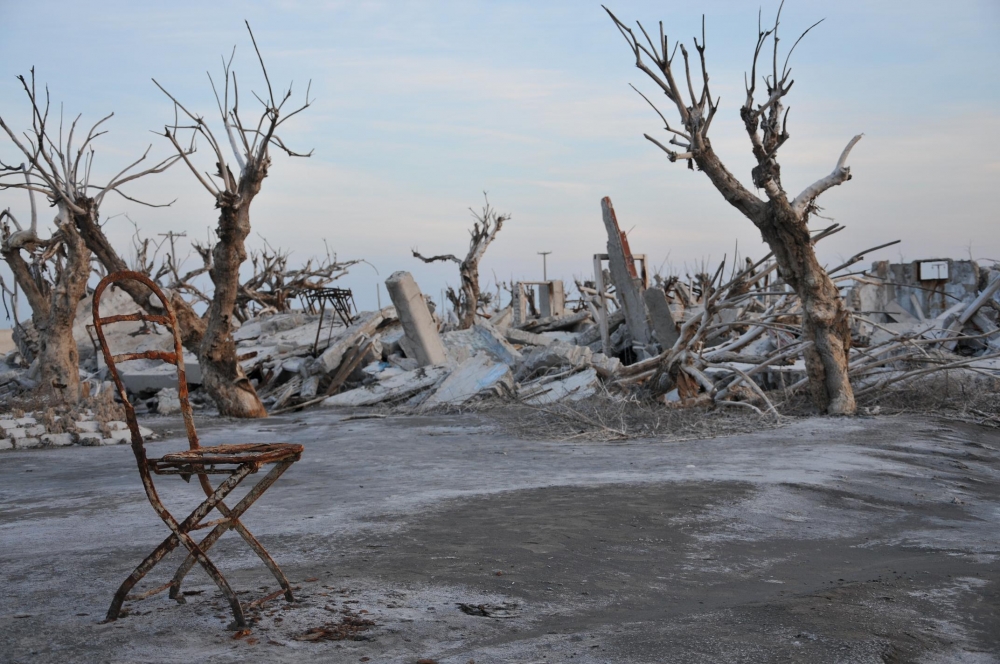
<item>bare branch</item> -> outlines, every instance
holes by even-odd
[[[413,256],[421,260],[426,263],[431,263],[441,261],[451,261],[461,265],[462,260],[451,254],[445,255],[440,255],[429,257],[422,256],[415,248],[411,250]]]
[[[802,191],[792,203],[792,208],[798,215],[802,215],[818,196],[827,190],[851,179],[850,167],[845,164],[849,155],[854,146],[861,140],[863,133],[853,137],[844,149],[833,171],[825,177],[818,180]]]

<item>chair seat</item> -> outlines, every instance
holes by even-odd
[[[168,454],[158,458],[148,458],[147,462],[150,469],[159,474],[180,470],[188,470],[194,467],[225,465],[237,466],[249,463],[258,465],[274,463],[294,458],[296,461],[304,449],[302,445],[285,443],[262,443],[258,444],[244,444],[204,447]]]

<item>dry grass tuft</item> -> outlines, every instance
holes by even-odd
[[[605,391],[587,399],[536,406],[515,402],[499,403],[495,400],[481,402],[474,410],[508,433],[524,439],[619,441],[635,439],[678,440],[709,438],[752,432],[782,426],[783,418],[759,414],[747,409],[672,408],[633,394],[626,396]]]

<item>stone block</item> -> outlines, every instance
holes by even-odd
[[[131,442],[131,432],[126,429],[124,430],[113,430],[107,438],[102,441],[102,444],[123,444]]]
[[[317,395],[320,379],[320,375],[311,375],[304,379],[301,386],[299,395],[301,399],[308,400],[315,398]]]
[[[82,433],[93,433],[98,432],[99,426],[99,422],[90,420],[88,421],[79,421],[75,423],[77,430]]]
[[[14,429],[10,429],[6,431],[6,436],[13,440],[18,440],[26,437],[26,432],[24,428],[16,428]]]
[[[308,360],[308,358],[302,357],[292,357],[283,361],[281,367],[283,371],[293,374],[298,374],[302,369]]]
[[[19,427],[18,423],[12,419],[5,419],[0,421],[0,429],[3,429],[5,431],[9,429],[14,429]]]
[[[13,449],[13,442],[9,439],[4,438],[0,440],[0,451]]]
[[[16,440],[17,449],[32,449],[41,447],[43,444],[40,438],[34,437],[24,437]]]
[[[33,437],[41,436],[47,433],[46,425],[36,425],[32,426],[29,426],[25,428],[26,435]]]
[[[79,444],[86,446],[101,446],[103,438],[102,434],[93,432],[85,432],[78,435]]]
[[[156,409],[157,414],[166,415],[173,414],[181,411],[181,405],[177,389],[173,388],[164,388],[157,393],[156,398],[157,402]]]
[[[55,447],[68,446],[74,444],[74,436],[70,433],[61,433],[57,434],[46,434],[41,436],[42,441],[47,445]]]
[[[24,427],[33,425],[37,424],[37,420],[33,417],[28,416],[20,418],[15,420],[19,426],[24,426]]]

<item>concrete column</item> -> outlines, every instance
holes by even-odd
[[[539,287],[539,313],[541,318],[546,318],[554,315],[551,303],[551,293],[550,282],[544,282],[544,285]]]
[[[679,336],[664,291],[659,288],[649,288],[642,293],[651,322],[662,351],[672,347]]]
[[[386,281],[387,289],[403,328],[405,335],[413,344],[417,360],[421,366],[442,364],[446,362],[447,356],[442,342],[422,294],[411,274],[403,270],[392,274]]]
[[[601,201],[604,222],[608,236],[608,256],[610,273],[616,289],[619,301],[625,314],[626,324],[633,343],[643,346],[649,343],[649,331],[642,294],[642,283],[636,274],[634,261],[624,233],[620,229],[610,198],[605,196]]]
[[[554,280],[549,282],[550,302],[550,306],[552,311],[552,315],[557,316],[561,316],[565,314],[565,298],[564,285],[562,280]]]
[[[518,327],[527,321],[527,304],[523,286],[520,282],[516,282],[514,286],[512,298],[513,326]]]

